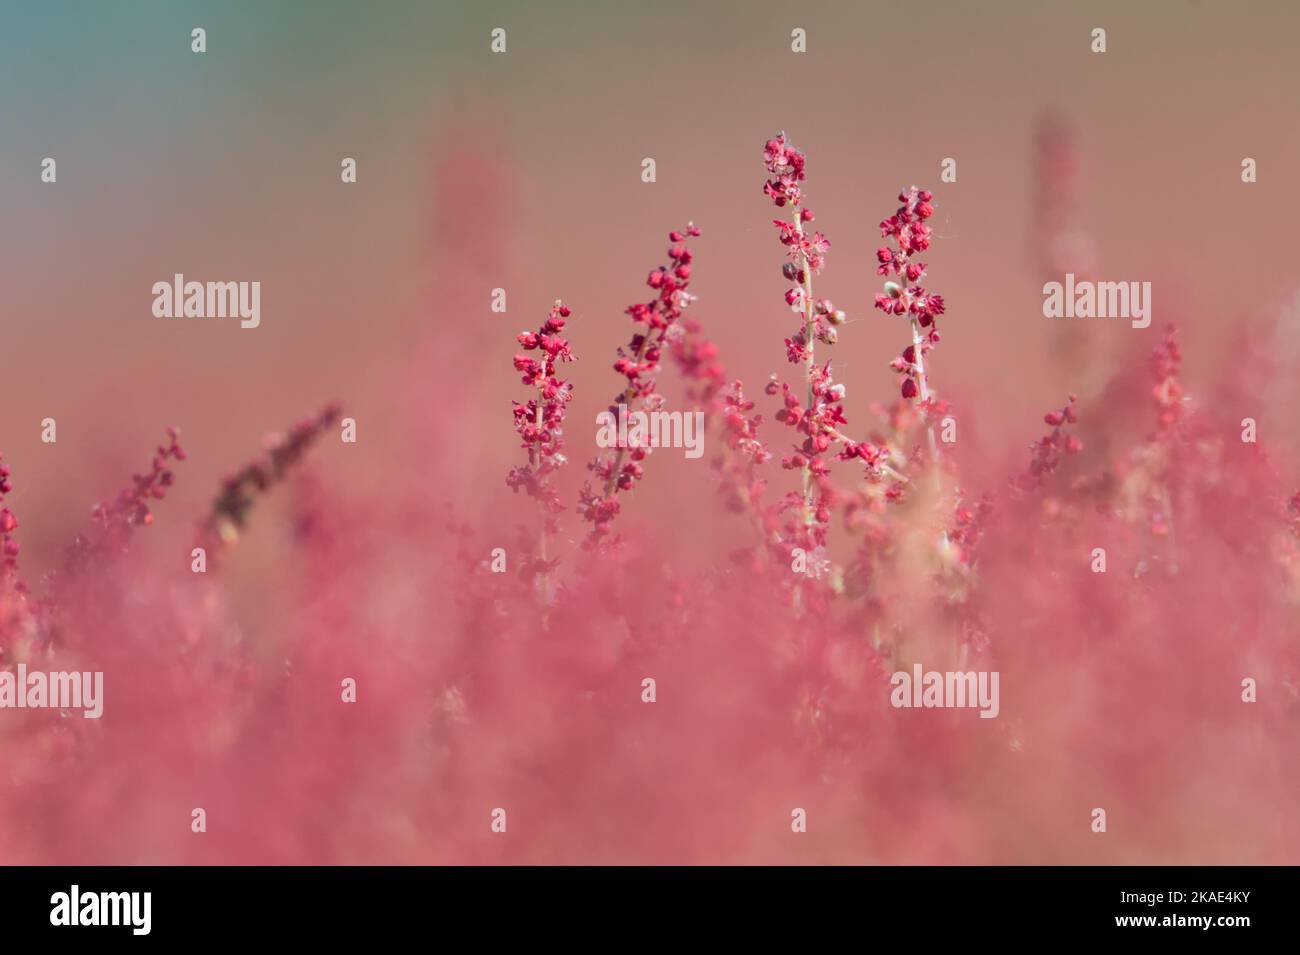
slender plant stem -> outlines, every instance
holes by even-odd
[[[924,404],[928,402],[930,395],[923,355],[923,347],[924,336],[918,320],[913,317],[910,322],[913,342],[913,357],[916,368],[920,401]],[[936,500],[942,495],[942,476],[940,471],[937,444],[932,423],[929,418],[928,407],[925,416],[925,424],[930,454],[930,465],[932,470]],[[948,540],[947,529],[940,527],[940,547],[946,547]],[[907,276],[902,275],[905,290],[907,285]]]
[[[813,389],[815,336],[814,305],[812,295],[812,271],[805,253],[800,251],[803,280],[801,284],[803,294],[804,316],[804,332],[806,355],[804,362],[804,370],[807,387],[807,413],[813,412],[816,397]],[[812,472],[810,462],[802,468],[802,488],[804,519],[805,526],[811,526],[814,521],[812,502]],[[795,207],[793,211],[793,224],[802,246],[804,232],[800,207]]]
[[[917,370],[917,380],[921,402],[928,402],[930,395],[923,355],[923,346],[924,336],[918,320],[913,316],[910,321],[913,344],[913,363]],[[927,415],[925,420],[932,465],[936,470],[936,486],[938,486],[938,461],[937,444],[931,423]],[[903,290],[905,293],[909,284],[907,274],[901,275]]]
[[[917,369],[919,393],[922,403],[927,402],[930,396],[922,351],[922,345],[924,337],[917,319],[911,319],[911,325],[913,340],[914,363]],[[932,464],[937,470],[938,460],[937,444],[932,425],[927,416],[926,421],[926,428]]]
[[[910,484],[909,478],[886,462],[881,462],[878,466],[880,470],[901,483]],[[828,427],[825,432],[834,440],[839,441],[845,444],[854,444],[854,442],[837,429],[832,427]]]
[[[545,565],[548,559],[548,542],[547,517],[543,501],[538,497],[537,502],[538,524],[539,558],[543,565],[538,578],[540,591],[544,601],[548,592],[548,577]],[[538,387],[534,424],[540,437],[544,425],[543,408],[543,395],[545,384],[545,377]],[[543,459],[536,447],[529,449],[530,466],[534,468],[534,477],[539,487],[543,479],[542,471]],[[543,616],[543,626],[545,626],[545,616]]]
[[[608,498],[613,491],[626,453],[625,448],[619,446],[611,472],[605,483],[602,496]],[[648,329],[632,357],[639,363],[654,330]],[[625,405],[632,397],[633,387],[630,383],[618,397],[617,405]],[[658,347],[662,344],[664,332],[662,328],[655,343]]]

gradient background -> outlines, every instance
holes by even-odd
[[[377,475],[395,464],[375,441],[392,409],[382,387],[416,342],[434,336],[463,343],[482,368],[483,394],[439,394],[437,368],[426,368],[428,401],[482,422],[483,445],[458,449],[475,471],[499,475],[517,451],[507,436],[513,333],[536,325],[557,295],[573,305],[577,396],[570,421],[589,422],[615,390],[608,362],[630,327],[621,313],[663,255],[663,234],[692,218],[698,225],[695,313],[721,345],[730,370],[755,382],[784,365],[779,342],[792,326],[761,184],[760,143],[781,128],[810,155],[808,197],[834,247],[819,289],[855,317],[834,352],[853,401],[890,395],[900,330],[869,307],[877,284],[868,260],[899,185],[931,186],[939,198],[930,282],[951,304],[933,374],[943,392],[1018,430],[983,428],[978,446],[1021,448],[1040,410],[1089,381],[1064,381],[1049,359],[1052,324],[1040,315],[1042,278],[1033,261],[1033,126],[1044,109],[1057,109],[1077,125],[1080,221],[1096,240],[1103,278],[1155,281],[1156,324],[1180,319],[1191,376],[1229,349],[1232,319],[1256,317],[1286,300],[1295,276],[1287,213],[1298,201],[1294,3],[962,3],[900,9],[896,4],[660,3],[4,3],[0,14],[0,446],[22,479],[11,503],[26,516],[28,568],[45,568],[57,557],[40,543],[69,537],[89,505],[121,482],[90,462],[133,467],[165,423],[181,425],[192,455],[175,507],[199,509],[220,471],[249,456],[259,435],[336,396],[359,418],[366,457],[351,466]],[[263,326],[152,318],[150,285],[179,271],[191,278],[262,281]],[[1147,353],[1156,334],[1096,320],[1087,327],[1099,363]],[[40,445],[37,422],[48,414],[59,422],[58,446]],[[508,29],[508,54],[489,54],[489,31]],[[341,157],[358,159],[359,183],[339,182]],[[508,289],[508,314],[489,312],[490,288]],[[1241,157],[1258,159],[1259,183],[1240,183]],[[938,184],[939,162],[958,159],[958,183]],[[808,30],[808,54],[789,52],[791,27]],[[1108,29],[1108,53],[1089,53],[1089,31]],[[39,181],[42,157],[57,158],[58,185]],[[189,30],[207,28],[208,53],[191,54]],[[658,182],[640,182],[640,160],[656,158]],[[478,198],[447,209],[463,189]]]
[[[808,199],[833,247],[817,288],[852,315],[834,352],[854,424],[898,386],[886,363],[905,342],[900,325],[871,310],[878,220],[893,212],[899,187],[914,183],[937,193],[929,285],[949,302],[932,379],[963,415],[957,461],[975,489],[998,481],[1068,390],[1079,390],[1084,409],[1119,365],[1145,359],[1166,320],[1179,321],[1190,381],[1239,363],[1241,413],[1293,444],[1297,345],[1291,212],[1300,200],[1295,3],[1109,3],[653,3],[0,2],[0,448],[14,471],[27,578],[53,567],[93,503],[119,490],[169,423],[181,426],[190,455],[142,548],[188,564],[188,536],[224,473],[256,451],[261,436],[336,398],[360,424],[355,448],[328,441],[312,455],[324,474],[363,499],[395,481],[420,484],[465,519],[506,506],[530,522],[531,506],[504,489],[505,470],[522,459],[510,423],[510,399],[525,396],[510,363],[518,331],[538,326],[555,297],[571,304],[576,398],[569,411],[573,481],[593,451],[594,419],[619,384],[609,365],[631,329],[622,309],[645,296],[644,275],[663,261],[666,232],[695,220],[694,312],[753,394],[771,371],[786,371],[781,339],[792,330],[770,204],[761,194],[763,141],[783,128],[809,158]],[[1101,278],[1154,282],[1153,327],[1092,319],[1080,328],[1087,347],[1061,359],[1058,327],[1041,316],[1043,270],[1035,241],[1035,129],[1049,109],[1073,123],[1078,149],[1077,226],[1093,238]],[[627,523],[672,522],[683,565],[719,560],[724,516],[675,455],[661,454],[625,509]],[[196,280],[261,281],[262,324],[153,318],[151,285],[178,272]],[[260,512],[229,570],[237,612],[254,640],[288,538],[282,492]],[[422,415],[456,421],[437,475],[403,468]],[[1271,348],[1282,373],[1265,380],[1240,357],[1248,346]],[[489,31],[507,28],[509,53],[489,53]],[[39,421],[57,418],[59,443],[39,443]],[[341,158],[358,159],[359,183],[339,182]],[[942,158],[958,159],[958,183],[938,183]],[[1108,53],[1088,52],[1094,26],[1108,29]],[[790,53],[790,30],[807,29],[809,53]],[[508,313],[489,311],[492,288],[508,289]],[[192,27],[207,29],[208,53],[190,53]],[[58,184],[39,181],[44,156],[57,158]],[[1241,183],[1240,161],[1258,160],[1259,183]],[[639,181],[645,156],[656,158],[658,182]]]

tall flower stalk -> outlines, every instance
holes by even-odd
[[[327,429],[338,421],[342,410],[339,404],[330,404],[312,416],[304,417],[293,425],[287,433],[270,434],[264,441],[264,452],[222,478],[219,492],[200,528],[200,535],[208,551],[215,553],[236,543],[247,524],[249,514],[259,498],[284,479],[286,474]]]
[[[938,450],[933,428],[933,417],[944,409],[932,394],[924,358],[941,341],[936,320],[945,310],[943,297],[928,291],[917,283],[926,276],[926,264],[914,260],[914,256],[929,249],[932,231],[925,221],[933,215],[932,193],[912,187],[898,194],[901,205],[895,214],[880,223],[882,236],[893,241],[894,245],[883,245],[877,251],[877,275],[895,277],[885,282],[884,291],[876,295],[875,306],[887,314],[908,317],[912,343],[890,364],[894,371],[903,376],[901,395],[906,400],[916,400],[926,427],[931,465],[938,466]]]
[[[805,181],[805,156],[781,133],[764,144],[764,166],[769,176],[762,189],[778,208],[790,209],[790,218],[772,220],[790,259],[782,267],[783,278],[795,284],[785,292],[785,302],[801,319],[799,328],[784,342],[788,361],[801,367],[803,382],[798,391],[775,379],[768,386],[768,394],[783,393],[785,405],[776,418],[806,435],[794,454],[783,459],[783,466],[801,471],[801,489],[798,500],[804,531],[792,535],[802,547],[823,547],[830,505],[821,481],[830,470],[822,457],[837,436],[836,427],[845,422],[841,405],[845,388],[833,382],[829,361],[820,367],[816,364],[816,342],[831,345],[837,341],[837,329],[847,318],[829,299],[814,299],[812,277],[823,269],[830,242],[820,231],[809,231],[816,215],[805,204],[801,183]]]
[[[700,230],[691,222],[684,229],[669,232],[668,264],[657,266],[649,272],[645,283],[656,293],[650,301],[634,303],[625,310],[637,327],[626,346],[620,347],[613,368],[627,380],[608,410],[616,419],[621,407],[650,412],[660,409],[664,399],[657,389],[657,378],[665,352],[681,342],[685,330],[679,325],[684,312],[696,299],[688,290],[691,282],[693,254],[686,240],[700,236]],[[579,500],[582,516],[593,525],[588,542],[595,545],[611,533],[611,523],[620,511],[619,495],[630,491],[644,475],[643,462],[650,452],[646,447],[620,448],[595,457],[587,466],[601,488],[597,492],[589,482],[583,486]]]
[[[567,403],[572,399],[572,385],[556,376],[557,363],[576,361],[568,340],[561,334],[571,313],[570,308],[557,300],[537,332],[523,332],[516,338],[525,353],[515,354],[514,367],[522,375],[522,383],[535,389],[537,395],[525,402],[512,401],[515,429],[528,456],[528,465],[511,468],[505,482],[515,492],[522,490],[536,501],[539,516],[538,554],[525,568],[530,575],[537,575],[544,593],[546,586],[546,573],[552,563],[548,551],[548,538],[556,529],[556,515],[564,510],[550,477],[568,461],[563,453],[563,424]],[[533,358],[526,352],[538,352],[539,358]]]
[[[92,511],[94,531],[76,536],[68,551],[63,570],[64,575],[75,574],[96,562],[124,552],[137,527],[151,525],[154,519],[150,504],[165,497],[175,480],[173,467],[186,459],[186,453],[179,443],[179,429],[171,426],[167,431],[167,443],[157,445],[148,472],[134,474],[131,486],[121,491],[114,500],[97,504]]]
[[[13,583],[17,584],[17,558],[20,551],[19,544],[14,534],[18,526],[17,519],[8,507],[3,506],[5,496],[13,491],[10,468],[3,460],[3,454],[0,454],[0,588],[6,587]]]
[[[20,546],[15,534],[18,527],[18,519],[4,503],[5,496],[13,491],[10,468],[0,453],[0,666],[8,665],[12,647],[22,634],[30,629],[31,612],[28,589],[18,575],[18,557]]]

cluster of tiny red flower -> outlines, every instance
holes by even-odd
[[[782,133],[766,142],[764,149],[764,165],[770,177],[763,185],[763,192],[780,208],[791,207],[791,220],[773,219],[781,244],[785,246],[790,260],[782,266],[783,278],[795,284],[785,291],[785,300],[790,309],[804,318],[799,327],[785,342],[788,360],[793,364],[811,361],[814,340],[833,345],[837,338],[836,328],[846,322],[846,314],[827,299],[812,299],[811,276],[821,273],[830,247],[830,241],[819,231],[808,232],[806,226],[815,220],[814,212],[804,205],[801,183],[806,179],[804,155]]]
[[[713,457],[712,464],[719,477],[719,488],[729,510],[750,514],[760,528],[768,530],[761,502],[766,488],[766,482],[759,469],[773,457],[757,432],[764,417],[755,411],[756,403],[745,395],[743,380],[737,379],[728,383],[726,369],[718,358],[719,350],[715,343],[703,336],[700,323],[692,318],[681,322],[683,333],[672,345],[670,352],[685,383],[687,397],[698,405],[706,407],[721,423],[725,453]]]
[[[93,532],[76,536],[69,550],[64,571],[72,571],[111,555],[122,553],[129,543],[136,527],[151,525],[154,517],[149,502],[163,499],[174,482],[173,464],[186,460],[186,453],[179,443],[179,429],[170,426],[167,430],[167,442],[156,446],[149,472],[133,475],[131,486],[122,490],[115,499],[96,505],[92,510]]]
[[[692,222],[686,228],[669,232],[668,264],[655,267],[647,274],[646,285],[656,293],[650,301],[633,303],[625,311],[636,327],[627,345],[619,348],[613,369],[626,379],[626,385],[607,410],[617,417],[621,407],[652,412],[661,408],[664,400],[655,387],[664,352],[682,344],[685,330],[681,326],[682,315],[695,299],[689,291],[693,254],[686,240],[700,236],[700,231]],[[611,523],[620,511],[619,494],[629,492],[644,473],[643,463],[651,451],[646,447],[619,448],[597,455],[587,467],[598,484],[584,483],[579,496],[579,507],[582,517],[593,525],[588,544],[594,544],[606,539],[611,532]],[[695,356],[702,374],[709,363],[707,356]],[[679,364],[690,359],[679,353]]]
[[[521,375],[522,384],[535,388],[537,395],[525,402],[512,401],[514,426],[528,455],[528,465],[513,467],[507,476],[507,485],[516,492],[523,490],[537,501],[542,510],[545,532],[554,531],[554,515],[563,510],[559,495],[550,479],[551,475],[567,462],[563,452],[563,428],[566,406],[572,397],[572,385],[556,376],[556,364],[575,360],[568,340],[561,334],[571,313],[570,308],[557,300],[537,332],[522,332],[517,339],[524,352],[539,352],[538,359],[523,353],[514,355],[514,367]]]
[[[15,577],[20,546],[14,534],[18,526],[17,519],[8,507],[3,506],[4,497],[14,489],[10,478],[10,468],[3,460],[3,454],[0,452],[0,586]]]
[[[932,231],[925,221],[933,215],[932,193],[912,187],[899,193],[901,205],[895,214],[880,222],[881,236],[894,241],[894,247],[884,245],[877,249],[877,274],[883,276],[893,275],[894,279],[886,281],[883,292],[876,295],[874,306],[887,314],[910,317],[914,329],[913,342],[891,364],[891,369],[904,376],[900,392],[905,399],[921,397],[923,401],[929,398],[923,359],[940,340],[936,318],[945,312],[944,299],[915,284],[926,276],[926,265],[912,257],[929,249]]]
[[[1056,471],[1065,455],[1078,454],[1082,449],[1082,441],[1078,436],[1065,431],[1066,426],[1076,424],[1078,420],[1076,407],[1077,395],[1069,394],[1067,403],[1060,409],[1047,412],[1043,421],[1054,430],[1040,438],[1031,446],[1031,460],[1028,469],[1017,480],[1017,486],[1024,491],[1041,486],[1046,479]]]

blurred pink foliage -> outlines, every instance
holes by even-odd
[[[928,426],[911,401],[872,405],[871,444],[938,476],[900,494],[870,473],[834,490],[826,573],[793,579],[782,523],[758,501],[767,482],[783,481],[756,437],[765,424],[693,317],[667,345],[688,398],[709,414],[720,501],[713,527],[736,557],[700,575],[678,569],[672,512],[659,514],[595,556],[577,546],[554,554],[552,586],[539,590],[526,579],[538,542],[530,506],[514,495],[477,497],[461,449],[500,412],[482,413],[469,400],[486,359],[466,343],[434,336],[393,391],[401,463],[379,488],[350,483],[337,450],[303,463],[289,486],[294,548],[272,582],[273,606],[252,625],[232,614],[221,573],[194,574],[182,559],[164,569],[133,550],[100,554],[84,572],[60,578],[52,606],[15,585],[17,567],[0,577],[1,661],[105,672],[104,717],[33,710],[0,712],[0,860],[12,863],[1295,863],[1299,857],[1297,730],[1300,723],[1300,505],[1288,450],[1241,442],[1236,418],[1208,399],[1216,383],[1183,382],[1172,337],[1144,370],[1138,353],[1107,390],[1050,412],[1021,472],[978,494],[962,489],[953,463],[918,454]],[[489,157],[461,146],[442,160],[459,171],[444,203],[457,210],[454,243],[483,252],[439,278],[439,301],[452,309],[496,253],[502,185]],[[931,668],[998,669],[1004,694],[998,719],[982,720],[969,710],[891,709],[888,674],[917,661]],[[492,573],[490,551],[508,540],[509,573]],[[1089,831],[1092,808],[1107,808],[1109,832]],[[808,833],[791,833],[792,808],[808,810]],[[1258,681],[1259,702],[1241,702],[1242,678]],[[507,809],[508,832],[490,832],[490,812]],[[1093,548],[1106,548],[1108,572],[1090,571]],[[357,702],[341,702],[341,681],[356,680]],[[191,832],[191,809],[202,807],[208,831]],[[656,679],[657,702],[641,702],[644,678]],[[1147,437],[1129,441],[1134,417],[1147,421]],[[1035,421],[1006,422],[1031,441]],[[0,516],[6,549],[17,528]]]

